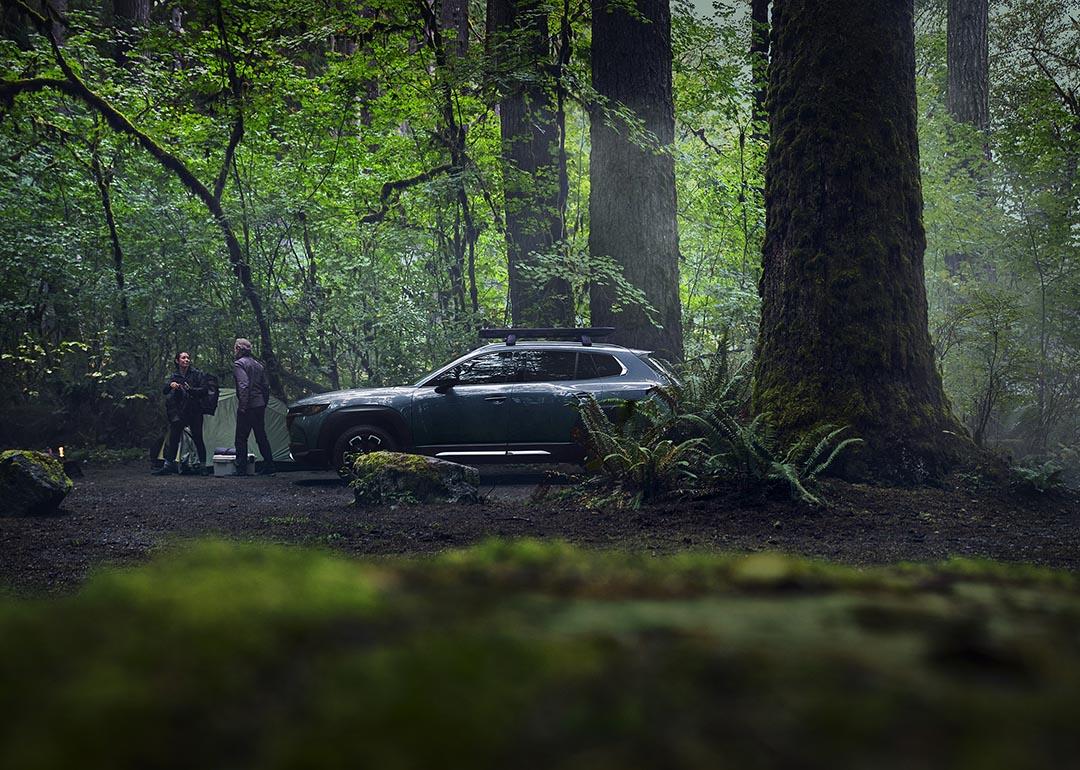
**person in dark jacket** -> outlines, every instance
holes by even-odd
[[[234,346],[234,372],[238,400],[235,437],[236,459],[236,470],[233,476],[247,476],[247,436],[253,431],[263,461],[258,470],[260,475],[273,475],[274,469],[272,452],[265,428],[265,414],[269,398],[269,387],[263,364],[252,356],[252,344],[248,339],[238,338]]]
[[[207,382],[205,374],[191,365],[192,358],[188,352],[180,352],[175,356],[176,370],[166,381],[162,390],[165,395],[166,412],[169,422],[169,436],[164,451],[165,464],[153,472],[154,476],[178,473],[178,465],[174,461],[185,426],[189,429],[196,448],[200,469],[204,474],[211,470],[206,464],[206,450],[203,438],[203,415],[201,399],[207,394]]]

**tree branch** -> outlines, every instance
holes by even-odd
[[[220,201],[227,181],[229,171],[235,151],[244,135],[244,120],[242,104],[242,86],[238,77],[234,57],[228,42],[223,11],[221,1],[217,0],[216,4],[216,21],[221,39],[223,52],[230,89],[236,111],[236,118],[230,136],[220,170],[215,181],[213,193],[216,200]]]
[[[380,193],[380,208],[360,218],[359,224],[373,224],[381,221],[386,217],[393,202],[404,190],[430,180],[442,174],[448,173],[456,168],[451,164],[444,164],[412,177],[383,184]]]

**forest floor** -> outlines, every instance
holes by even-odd
[[[952,557],[984,558],[1080,571],[1080,494],[1032,498],[997,489],[973,489],[953,480],[939,488],[901,488],[831,482],[824,488],[829,508],[812,510],[783,499],[752,499],[734,493],[702,499],[673,500],[632,510],[595,511],[557,499],[532,500],[529,494],[546,483],[543,471],[483,471],[485,501],[477,505],[405,505],[365,509],[354,507],[352,491],[331,473],[282,472],[271,478],[152,477],[143,464],[87,466],[59,512],[45,517],[0,516],[0,591],[22,594],[67,593],[77,589],[96,566],[140,564],[161,549],[190,538],[215,535],[239,541],[260,540],[324,547],[352,555],[410,555],[464,547],[491,537],[561,539],[588,548],[622,548],[638,552],[664,554],[685,551],[778,551],[857,565],[939,561]]]

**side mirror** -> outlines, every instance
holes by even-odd
[[[434,391],[439,394],[444,394],[448,392],[460,381],[458,379],[451,377],[442,378],[434,382]]]

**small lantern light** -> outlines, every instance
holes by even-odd
[[[58,450],[59,456],[62,460],[65,456],[64,451],[64,447],[59,445]]]

